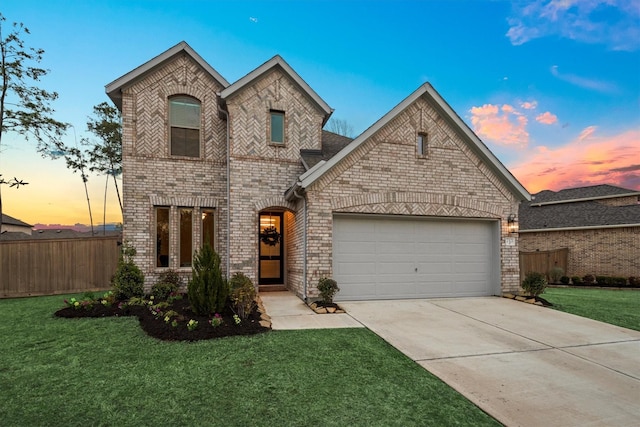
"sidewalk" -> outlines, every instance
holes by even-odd
[[[302,300],[289,291],[283,291],[281,292],[266,292],[260,293],[260,297],[267,312],[271,319],[273,330],[317,329],[338,328],[363,328],[364,326],[346,313],[336,314],[317,314],[310,309]]]

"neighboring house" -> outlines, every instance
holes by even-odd
[[[168,267],[190,276],[193,253],[205,242],[211,242],[220,256],[225,274],[244,273],[261,286],[287,287],[303,299],[318,297],[316,284],[321,277],[333,277],[340,284],[340,299],[373,299],[490,295],[519,289],[518,239],[507,230],[507,219],[518,212],[518,204],[531,196],[428,83],[420,87],[354,140],[321,130],[334,110],[279,56],[274,57],[231,85],[184,41],[106,86],[106,91],[123,115],[123,168],[124,238],[138,250],[134,260],[146,275],[148,289]]]
[[[520,250],[524,252],[544,251],[569,248],[566,276],[583,276],[587,274],[628,277],[640,275],[640,191],[636,191],[609,185],[592,186],[562,190],[557,192],[546,190],[533,195],[532,200],[520,206]]]
[[[32,228],[33,226],[3,213],[1,219],[1,227],[2,233],[12,233],[14,232],[28,235],[32,235]]]

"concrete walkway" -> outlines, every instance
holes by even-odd
[[[341,306],[352,316],[406,355],[437,376],[506,426],[640,426],[640,332],[618,327],[549,309],[502,298],[469,298],[359,302],[340,302]]]
[[[317,314],[312,310],[299,298],[289,291],[282,292],[264,292],[260,293],[260,297],[266,310],[272,321],[272,329],[277,330],[312,329],[320,329],[365,327],[347,314]]]

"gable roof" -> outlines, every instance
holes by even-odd
[[[32,228],[34,226],[29,224],[28,224],[18,219],[12,217],[3,213],[1,218],[1,222],[2,224]]]
[[[301,176],[295,186],[304,189],[308,187],[330,170],[367,140],[391,121],[419,98],[423,96],[427,97],[438,111],[468,144],[471,148],[497,175],[506,186],[521,200],[530,200],[531,196],[528,192],[464,122],[429,83],[425,83],[345,147],[335,155],[318,167],[311,169]]]
[[[521,204],[519,210],[519,226],[520,232],[535,232],[551,230],[608,228],[617,227],[640,227],[640,204],[633,204],[622,206],[612,206],[598,202],[605,199],[640,196],[640,192],[609,185],[599,185],[597,186],[584,187],[562,190],[557,192],[545,190],[534,195],[531,202]]]
[[[599,185],[566,189],[556,192],[549,190],[544,190],[534,195],[531,204],[540,206],[540,205],[560,203],[566,203],[582,201],[615,198],[629,196],[640,196],[640,191],[636,191],[606,184]]]
[[[307,149],[301,149],[300,152],[303,163],[307,170],[311,168],[321,161],[330,159],[351,142],[353,138],[348,137],[324,130],[322,130],[321,139],[321,150]]]
[[[220,97],[224,100],[231,98],[239,91],[259,78],[263,76],[272,69],[278,67],[294,81],[325,114],[325,118],[324,122],[326,122],[333,111],[329,106],[288,64],[279,54],[272,58],[234,83],[227,87],[220,93]]]
[[[164,52],[117,79],[105,86],[105,90],[107,94],[120,110],[122,107],[122,88],[130,84],[148,73],[157,67],[173,58],[177,55],[184,52],[188,55],[225,88],[230,85],[228,82],[184,41],[181,42]]]

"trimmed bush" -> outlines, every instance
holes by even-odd
[[[256,304],[256,292],[254,284],[252,282],[247,276],[240,272],[233,274],[229,282],[230,297],[234,310],[242,320],[246,319],[254,309]]]
[[[333,299],[336,293],[340,290],[338,286],[336,281],[330,278],[320,278],[317,287],[323,302],[327,304],[333,303]]]
[[[634,287],[640,287],[640,278],[633,276],[631,276],[628,278],[629,286]]]
[[[167,299],[172,293],[176,293],[181,288],[182,284],[182,279],[176,271],[172,269],[170,269],[160,274],[158,281],[152,288],[151,295],[153,295],[156,300],[163,301]]]
[[[594,284],[595,280],[596,280],[594,275],[588,274],[584,276],[583,277],[583,281],[585,285],[590,286]]]
[[[530,295],[535,297],[543,293],[547,285],[547,281],[545,275],[541,273],[535,272],[531,272],[526,274],[525,278],[522,283],[522,288]]]
[[[550,269],[549,274],[550,279],[551,283],[558,283],[560,279],[564,274],[564,270],[560,267],[557,267],[557,266]]]
[[[624,277],[623,277],[616,276],[611,278],[611,282],[612,286],[619,287],[626,287],[627,285],[627,279]]]
[[[114,296],[116,300],[125,301],[133,297],[142,297],[144,294],[144,275],[133,261],[136,251],[127,241],[123,245],[117,268],[112,280]]]
[[[560,278],[560,282],[564,285],[568,285],[570,282],[570,278],[567,276],[563,276]]]
[[[192,278],[188,284],[188,297],[192,310],[199,315],[212,315],[216,313],[222,312],[226,304],[228,296],[228,286],[226,281],[223,277],[220,268],[220,258],[217,253],[213,250],[209,244],[205,244],[194,256],[192,272]]]

